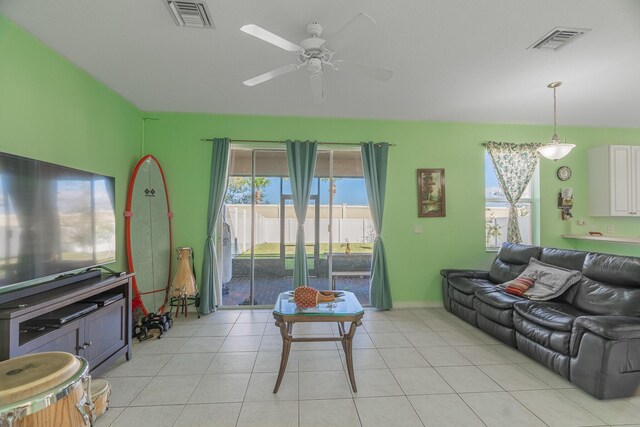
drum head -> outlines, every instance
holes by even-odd
[[[105,393],[109,388],[109,384],[106,380],[102,379],[92,379],[90,385],[90,390],[92,398],[94,399],[99,396]]]
[[[61,352],[47,352],[23,356],[0,362],[0,405],[7,405],[46,391],[67,380],[77,373],[82,366],[81,362],[72,354]]]

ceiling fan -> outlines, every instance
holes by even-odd
[[[359,38],[365,36],[367,32],[373,28],[375,21],[368,15],[361,13],[353,18],[328,41],[321,38],[323,27],[318,22],[307,23],[306,30],[308,37],[297,44],[293,43],[254,24],[243,25],[240,30],[246,33],[297,55],[297,63],[282,66],[242,82],[247,86],[254,86],[290,72],[305,68],[310,72],[311,89],[314,102],[321,103],[325,101],[323,71],[328,68],[337,71],[344,69],[350,69],[366,77],[381,81],[388,81],[392,75],[392,71],[349,61],[332,58],[338,51]]]

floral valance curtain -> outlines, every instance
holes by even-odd
[[[518,222],[517,204],[530,181],[535,170],[539,157],[537,149],[542,144],[532,143],[520,144],[490,141],[482,144],[490,155],[500,186],[509,204],[509,211],[507,241],[514,243],[520,243],[522,240]]]

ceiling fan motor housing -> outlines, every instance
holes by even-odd
[[[322,25],[316,22],[312,22],[308,24],[307,23],[306,30],[307,34],[311,37],[319,37],[322,33],[323,29]]]

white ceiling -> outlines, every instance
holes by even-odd
[[[0,12],[145,111],[161,111],[442,120],[446,121],[550,124],[552,117],[552,93],[545,84],[558,80],[565,82],[558,92],[559,125],[640,127],[640,0],[211,0],[207,0],[216,29],[177,28],[162,0],[0,0]],[[359,12],[367,13],[377,21],[376,32],[341,51],[339,57],[395,70],[393,78],[384,84],[345,72],[326,72],[327,103],[312,104],[307,72],[299,71],[251,88],[243,85],[241,81],[292,61],[294,55],[240,32],[239,27],[252,22],[297,43],[305,37],[304,26],[314,20],[324,25],[326,38]],[[559,51],[543,52],[525,49],[542,36],[557,26],[587,28],[593,30]]]

